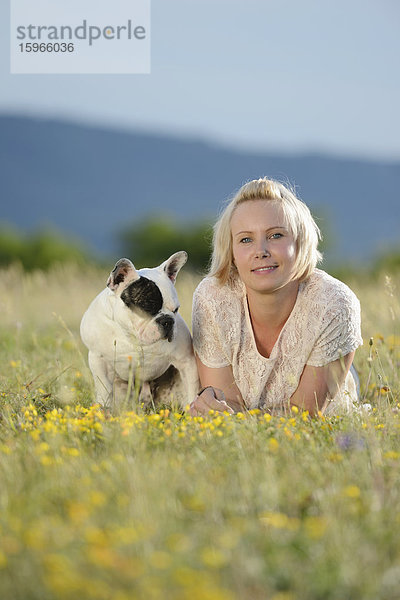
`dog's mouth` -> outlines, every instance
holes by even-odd
[[[172,341],[174,333],[174,325],[175,323],[174,318],[169,315],[162,315],[155,320],[161,332],[162,338],[167,339],[169,343]]]

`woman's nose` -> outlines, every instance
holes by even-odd
[[[255,255],[258,258],[270,256],[270,251],[269,253],[268,245],[266,240],[261,240],[258,244],[255,249],[256,250]]]

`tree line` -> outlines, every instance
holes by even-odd
[[[51,229],[40,230],[30,233],[26,233],[5,225],[0,225],[0,267],[6,267],[17,262],[27,271],[38,269],[45,270],[58,263],[91,264],[107,268],[119,258],[125,256],[131,259],[137,268],[156,266],[178,250],[185,250],[189,256],[187,268],[200,275],[205,274],[210,261],[212,242],[212,225],[209,221],[180,222],[169,217],[155,216],[126,226],[117,236],[118,254],[105,259],[96,257],[95,253],[86,247],[80,242]],[[343,264],[339,272],[334,265],[327,270],[340,277],[366,272],[371,275],[384,271],[392,273],[400,271],[400,247],[387,251],[378,256],[374,263],[366,265],[349,265],[343,273]]]
[[[137,268],[156,266],[178,250],[185,250],[189,256],[188,267],[193,271],[202,273],[206,270],[210,257],[212,234],[212,228],[209,222],[181,223],[165,217],[150,217],[142,221],[126,227],[117,236],[118,256],[109,256],[110,263],[123,256],[130,258]],[[79,242],[51,229],[39,230],[32,233],[26,233],[6,225],[0,226],[0,268],[15,263],[20,263],[26,271],[37,269],[46,270],[56,263],[91,263],[101,265],[108,261],[102,257],[97,259],[95,253]]]

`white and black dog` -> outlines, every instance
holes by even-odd
[[[147,402],[153,399],[156,403],[162,401],[177,400],[182,408],[193,400],[199,388],[198,374],[189,329],[178,312],[179,303],[175,285],[176,276],[188,258],[186,252],[182,251],[174,254],[158,267],[136,270],[130,259],[122,258],[117,262],[107,281],[107,286],[92,302],[82,318],[80,331],[82,339],[89,351],[89,366],[93,375],[97,402],[105,408],[117,408],[128,395],[128,382],[133,383],[132,388],[140,391],[140,401]]]

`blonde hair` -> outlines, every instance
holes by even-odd
[[[287,227],[295,239],[297,251],[293,279],[301,281],[306,280],[314,270],[318,262],[322,260],[322,255],[317,249],[321,234],[319,229],[313,218],[309,209],[292,191],[279,182],[265,177],[250,181],[243,185],[235,195],[228,203],[214,226],[213,243],[213,250],[209,275],[216,277],[221,285],[225,284],[231,276],[237,273],[233,260],[231,225],[231,219],[234,212],[239,205],[250,200],[270,200],[278,203],[282,208]]]

